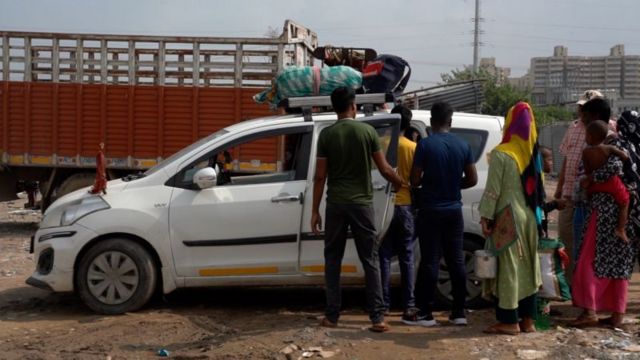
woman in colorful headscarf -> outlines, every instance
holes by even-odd
[[[581,327],[593,326],[602,323],[615,327],[621,327],[626,309],[629,279],[633,271],[637,236],[640,232],[640,213],[638,197],[638,186],[640,182],[638,167],[640,163],[640,117],[628,111],[623,113],[617,123],[618,132],[617,137],[612,137],[610,143],[626,151],[630,159],[623,164],[617,157],[610,157],[606,165],[593,173],[593,181],[602,183],[619,174],[630,195],[630,211],[626,231],[631,242],[627,243],[618,237],[615,232],[615,220],[619,207],[610,194],[596,192],[591,195],[587,210],[587,222],[574,274],[572,292],[574,305],[582,309],[582,314],[572,322],[572,326]],[[610,312],[612,317],[599,320],[596,314],[601,311]]]
[[[536,125],[533,112],[528,103],[519,102],[509,110],[505,123],[502,143],[491,152],[489,162],[489,171],[486,185],[479,209],[484,236],[488,238],[485,248],[494,250],[497,255],[497,277],[483,282],[483,296],[497,299],[496,316],[498,323],[486,329],[485,333],[515,335],[521,332],[535,332],[536,294],[541,283],[540,266],[537,252],[538,242],[542,229],[542,206],[544,202],[544,190],[542,182],[542,162],[538,150]]]

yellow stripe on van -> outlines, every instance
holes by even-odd
[[[278,267],[261,267],[239,268],[207,268],[199,270],[199,276],[229,276],[248,275],[271,274],[275,274],[279,272]]]
[[[312,265],[310,266],[304,266],[301,268],[302,272],[315,273],[322,273],[326,270],[324,265]],[[348,273],[356,273],[358,268],[354,265],[343,265],[341,268],[341,272]]]

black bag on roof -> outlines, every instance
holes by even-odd
[[[391,93],[398,98],[401,95],[407,86],[411,73],[411,69],[408,63],[403,59],[397,56],[384,54],[378,56],[367,64],[363,70],[363,88],[366,93]]]

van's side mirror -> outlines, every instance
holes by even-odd
[[[206,189],[214,187],[217,183],[217,171],[213,168],[207,167],[199,170],[194,174],[193,179],[193,183],[200,189]]]

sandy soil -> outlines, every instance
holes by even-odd
[[[331,359],[537,359],[640,359],[640,341],[635,318],[640,310],[640,276],[635,276],[630,292],[628,326],[622,331],[595,328],[584,331],[568,328],[566,322],[578,313],[568,304],[553,304],[564,316],[553,318],[553,330],[514,337],[484,335],[481,330],[494,321],[491,309],[476,310],[469,313],[470,327],[441,326],[428,329],[405,326],[401,323],[399,310],[394,311],[387,319],[393,327],[391,333],[375,334],[367,331],[368,321],[362,307],[364,296],[362,289],[349,289],[344,293],[345,311],[338,328],[329,330],[317,327],[317,317],[323,313],[324,293],[320,288],[238,289],[204,289],[181,291],[166,297],[158,297],[142,311],[118,316],[102,316],[91,312],[72,294],[54,294],[27,286],[24,282],[34,268],[32,256],[28,254],[29,238],[36,229],[39,215],[12,213],[22,208],[23,201],[0,203],[0,359],[157,359],[159,349],[168,349],[170,358],[183,359],[298,359],[315,346],[334,353]],[[297,348],[287,355],[280,350],[292,344]],[[447,312],[438,312],[436,317],[444,322],[447,317]],[[321,354],[311,353],[317,359]]]

